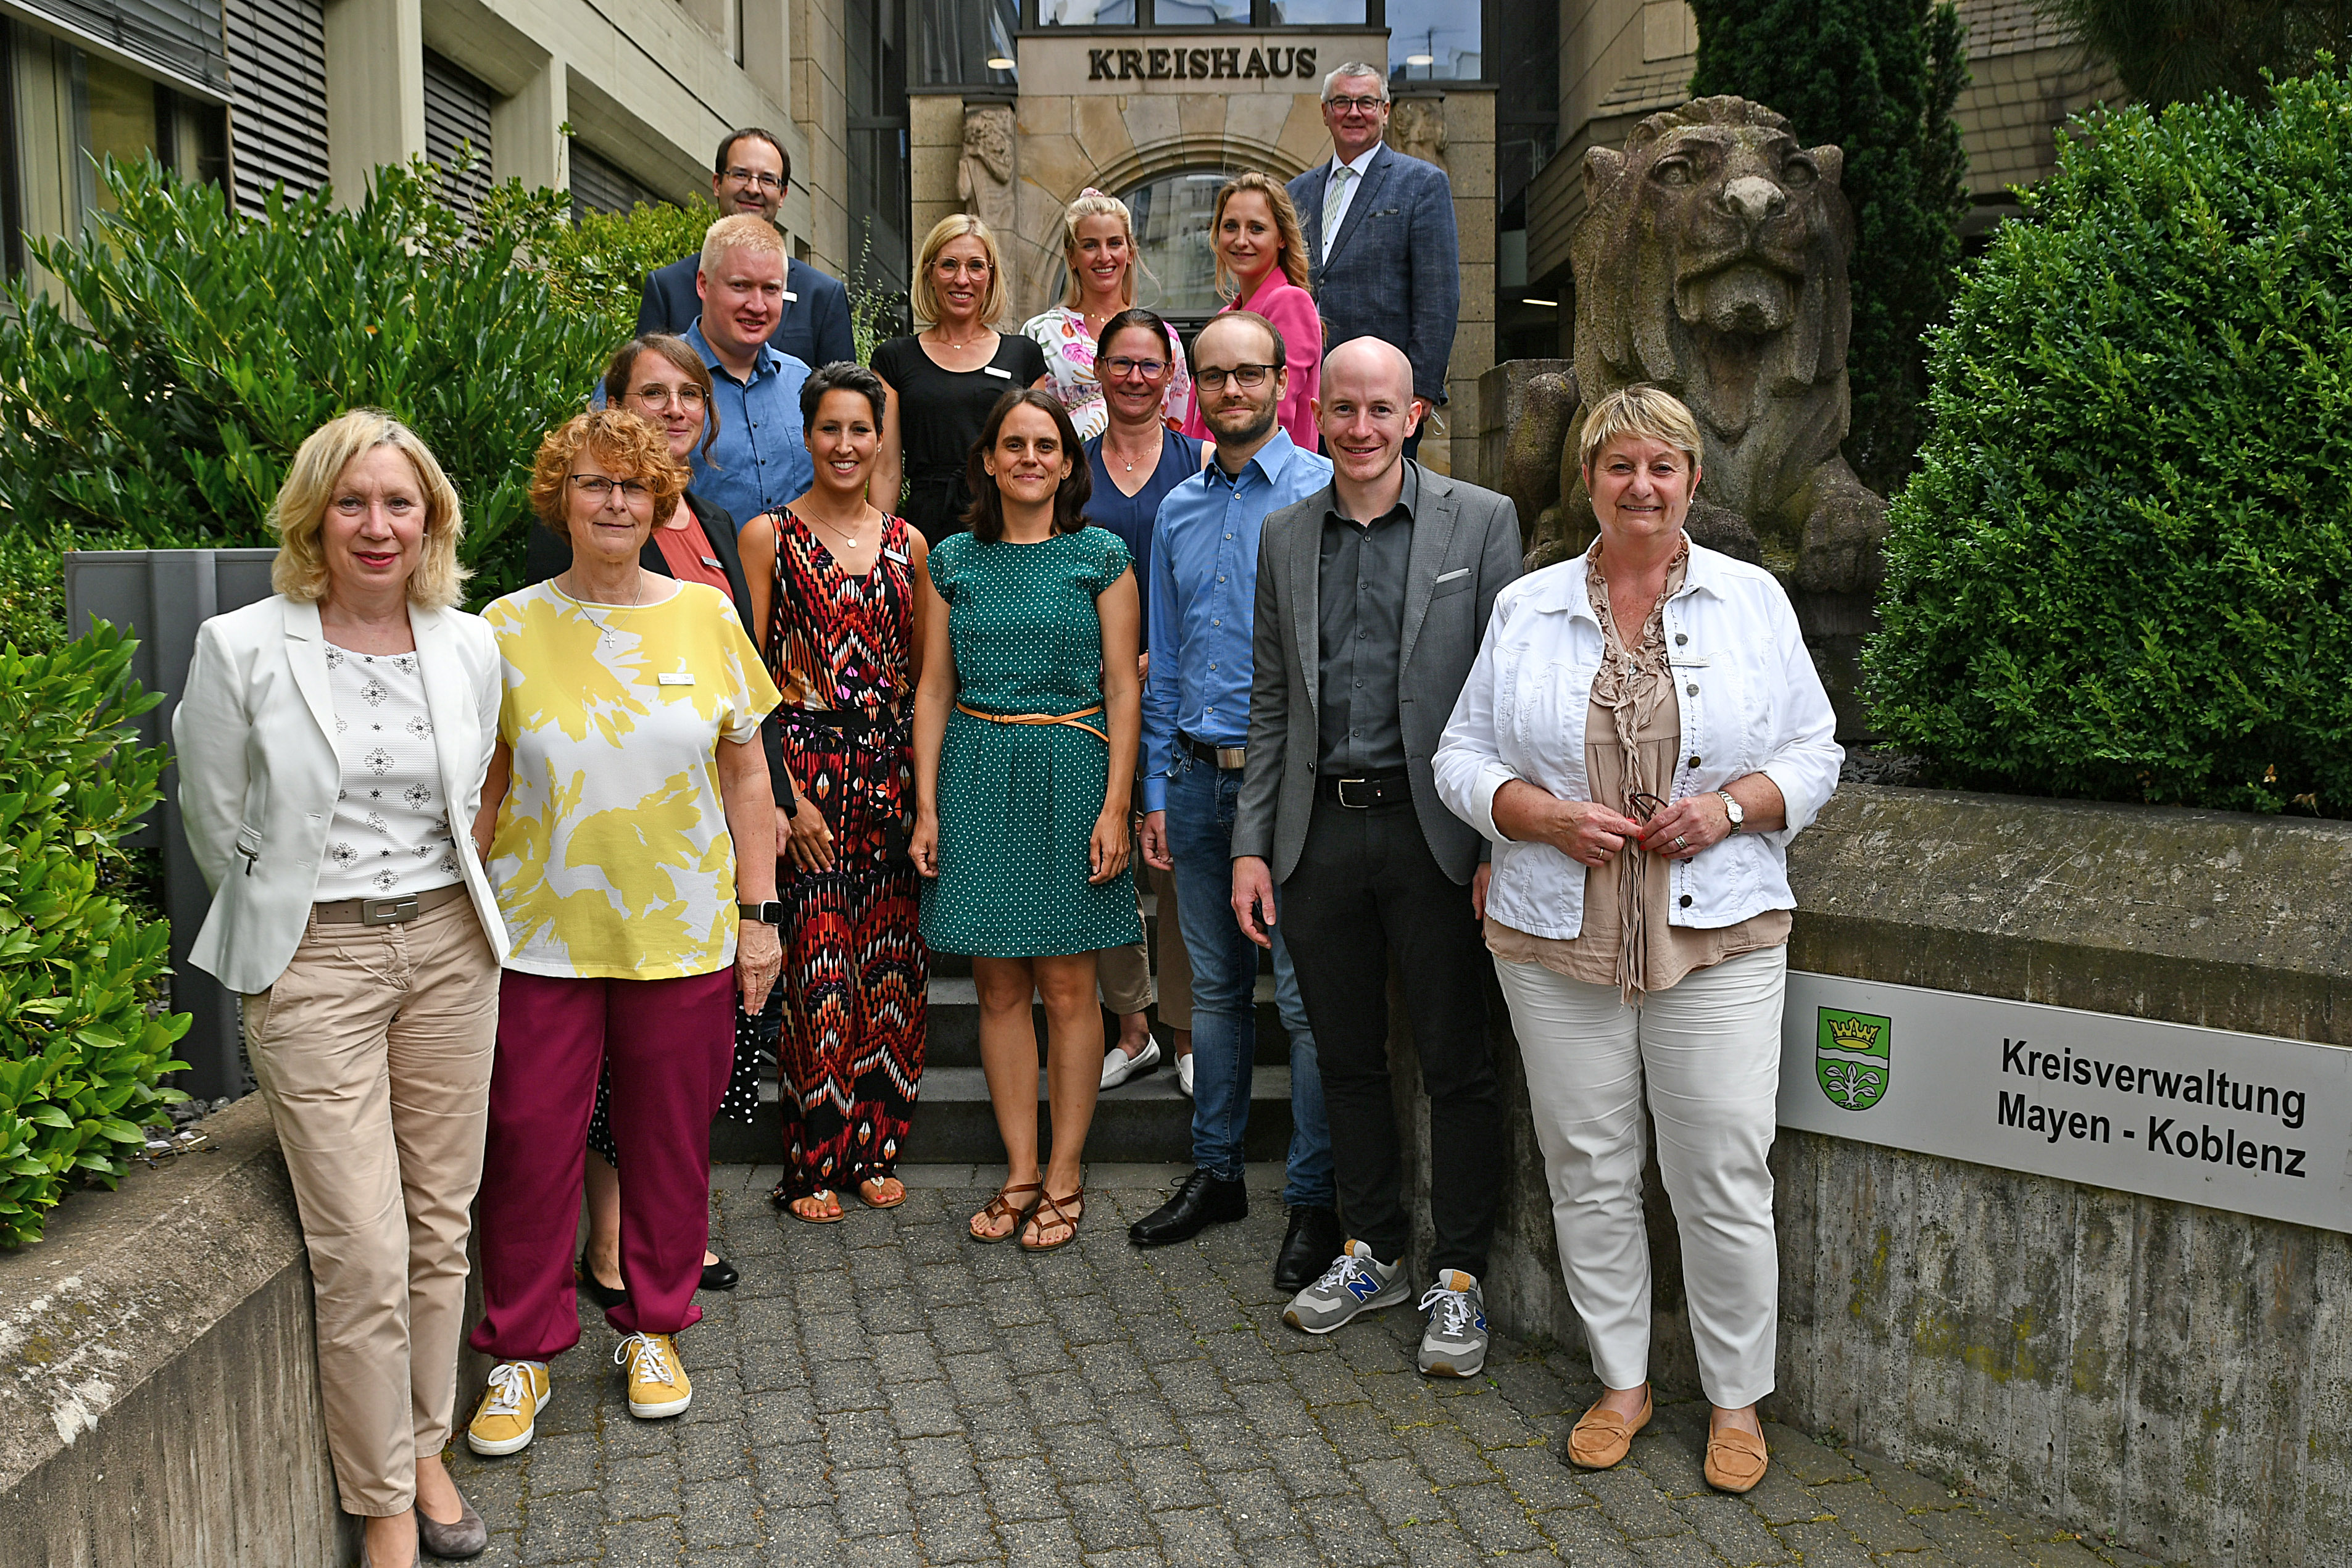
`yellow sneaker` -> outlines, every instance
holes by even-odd
[[[491,1370],[484,1396],[467,1431],[467,1444],[477,1455],[505,1456],[526,1448],[535,1437],[535,1417],[552,1390],[546,1363],[509,1361],[498,1363]]]
[[[630,1414],[640,1418],[657,1418],[679,1415],[691,1405],[691,1385],[679,1362],[672,1335],[638,1333],[625,1339],[615,1352],[614,1364],[627,1365]]]

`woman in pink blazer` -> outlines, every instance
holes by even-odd
[[[1324,345],[1321,322],[1307,287],[1308,260],[1301,225],[1287,190],[1265,174],[1251,172],[1237,175],[1218,192],[1213,222],[1219,287],[1233,297],[1225,309],[1252,311],[1272,321],[1283,339],[1289,381],[1277,412],[1277,420],[1295,444],[1313,453],[1320,444],[1312,405],[1318,393]],[[1196,389],[1182,429],[1197,439],[1212,439],[1200,413]]]

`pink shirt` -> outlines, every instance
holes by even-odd
[[[1319,451],[1319,439],[1311,402],[1318,394],[1323,343],[1322,325],[1309,291],[1291,284],[1277,265],[1250,298],[1226,306],[1226,310],[1249,309],[1270,319],[1283,337],[1288,369],[1287,391],[1277,409],[1277,420],[1295,444],[1308,452]],[[1182,428],[1185,434],[1206,440],[1213,440],[1201,415],[1197,384]]]

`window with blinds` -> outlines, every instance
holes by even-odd
[[[267,192],[282,183],[291,194],[316,191],[330,183],[323,16],[319,0],[226,0],[223,17],[230,83],[234,197],[241,210],[258,214]]]
[[[575,221],[585,212],[625,214],[639,204],[663,204],[664,198],[575,138],[570,145],[572,208]]]
[[[223,52],[223,0],[19,0],[27,9],[50,16],[74,31],[103,41],[220,92],[230,86],[229,69]]]
[[[491,110],[497,96],[486,83],[435,52],[426,49],[423,57],[426,156],[444,169],[443,192],[450,205],[461,214],[470,214],[493,184],[489,162],[491,152]],[[469,171],[459,167],[469,152],[478,156]]]

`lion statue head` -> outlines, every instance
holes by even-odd
[[[1575,371],[1586,405],[1627,383],[1648,381],[1675,393],[1694,410],[1706,438],[1704,494],[1712,506],[1746,518],[1767,561],[1787,574],[1803,540],[1803,500],[1816,469],[1837,457],[1850,415],[1845,361],[1851,317],[1847,274],[1853,223],[1840,188],[1843,152],[1836,146],[1802,147],[1781,115],[1742,99],[1715,96],[1643,119],[1620,151],[1595,146],[1584,154],[1587,212],[1570,245],[1575,284]],[[1562,494],[1581,498],[1572,450],[1563,455]]]

